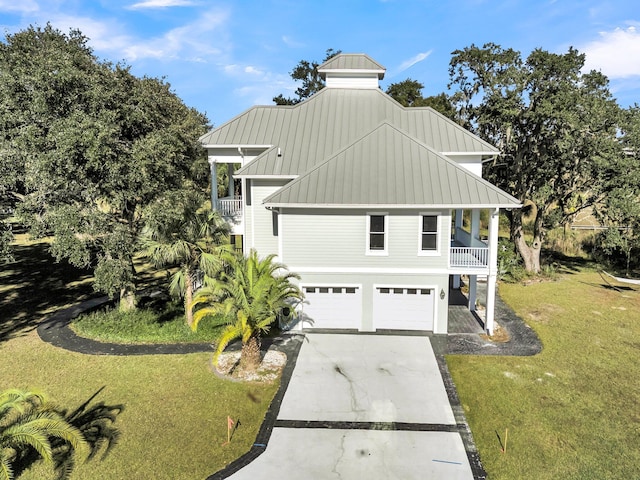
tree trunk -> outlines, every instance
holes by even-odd
[[[534,233],[532,245],[528,245],[524,237],[524,232],[522,222],[522,211],[520,209],[512,211],[511,224],[511,236],[513,241],[525,264],[525,269],[529,272],[536,273],[540,273],[540,258],[542,243],[542,237],[540,229],[540,225],[534,225]],[[538,224],[538,217],[540,216],[537,212],[535,224]]]
[[[189,327],[191,328],[193,323],[193,311],[191,305],[193,298],[193,278],[191,272],[187,271],[185,274],[185,296],[184,303],[186,320]]]
[[[258,337],[252,336],[242,347],[239,367],[244,370],[249,371],[256,371],[261,362],[260,340]]]

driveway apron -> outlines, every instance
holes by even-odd
[[[313,333],[307,335],[302,346],[265,452],[231,476],[234,480],[249,479],[406,479],[474,480],[474,476],[429,338],[425,336],[326,334]]]

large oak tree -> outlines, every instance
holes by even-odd
[[[97,59],[88,45],[88,40],[78,30],[65,34],[48,25],[44,28],[32,27],[7,37],[0,45],[0,151],[2,164],[6,164],[3,184],[15,188],[24,200],[19,207],[22,218],[30,227],[33,234],[53,234],[52,252],[58,260],[65,258],[74,265],[94,268],[96,289],[121,298],[121,308],[134,308],[136,272],[132,259],[139,248],[138,239],[145,222],[146,209],[161,199],[185,188],[195,188],[196,170],[208,171],[199,162],[206,161],[196,139],[207,130],[207,119],[195,110],[186,107],[162,79],[134,77],[127,66],[110,64]]]
[[[511,237],[523,259],[527,270],[536,272],[540,270],[540,254],[546,230],[552,225],[551,219],[564,223],[579,211],[599,203],[621,155],[620,145],[616,138],[619,108],[609,92],[607,78],[596,70],[583,74],[584,56],[571,47],[565,54],[554,54],[537,48],[524,60],[519,52],[492,44],[487,44],[482,47],[472,46],[454,52],[450,65],[450,87],[457,89],[453,96],[462,123],[499,148],[502,154],[496,161],[487,165],[489,178],[532,209],[534,217],[530,239],[525,237],[523,216],[528,209],[511,211]]]

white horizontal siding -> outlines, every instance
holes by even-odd
[[[447,259],[450,237],[450,215],[440,215],[439,255],[427,256],[418,255],[419,241],[420,215],[419,211],[388,212],[388,255],[367,255],[367,213],[377,213],[376,209],[366,210],[350,210],[340,211],[301,209],[284,209],[282,215],[282,260],[289,265],[309,267],[318,267],[411,268],[429,268],[446,269],[448,265]]]
[[[248,226],[247,233],[249,248],[254,248],[262,256],[273,254],[278,255],[279,251],[278,231],[274,227],[274,222],[277,222],[277,214],[270,210],[266,209],[262,202],[267,197],[276,191],[286,183],[286,181],[280,180],[250,180],[250,198],[248,201],[246,222]]]
[[[379,88],[378,73],[360,74],[353,73],[349,74],[340,74],[331,72],[331,74],[327,73],[326,80],[326,87],[331,88],[367,89],[375,89]]]

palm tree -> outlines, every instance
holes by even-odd
[[[239,337],[242,341],[240,368],[251,370],[256,369],[260,363],[260,339],[263,334],[267,333],[282,311],[291,307],[290,301],[303,298],[299,288],[289,281],[294,278],[299,279],[298,275],[288,272],[285,266],[274,261],[275,254],[260,259],[254,249],[247,257],[235,252],[225,255],[225,261],[228,266],[217,278],[211,279],[209,283],[196,293],[192,306],[205,305],[194,313],[194,321],[191,327],[195,330],[202,319],[209,316],[224,315],[230,322],[221,335],[213,359],[215,365],[219,356],[229,343]]]
[[[193,314],[190,308],[199,272],[211,277],[215,276],[222,265],[221,254],[231,249],[227,225],[217,212],[201,204],[195,196],[184,199],[181,210],[175,215],[150,223],[143,235],[143,242],[147,256],[158,269],[168,266],[177,266],[178,270],[171,276],[170,291],[173,296],[184,297],[185,315],[188,326],[193,325]]]
[[[14,478],[14,467],[35,454],[46,462],[60,469],[63,476],[69,473],[65,465],[59,465],[56,461],[56,443],[61,441],[64,445],[85,460],[89,447],[83,435],[79,429],[69,423],[59,411],[47,402],[43,394],[34,392],[11,389],[0,393],[0,480],[10,480]]]

